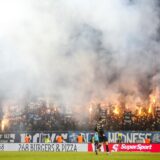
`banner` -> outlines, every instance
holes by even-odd
[[[152,137],[153,133],[151,132],[125,132],[121,131],[119,132],[108,132],[107,135],[109,142],[110,143],[117,143],[118,139],[118,133],[121,133],[122,135],[122,142],[125,143],[144,143],[146,138],[149,136],[151,139],[152,142]],[[158,133],[159,134],[160,136],[160,133]]]
[[[23,151],[32,152],[93,152],[95,148],[94,149],[94,144],[89,143],[89,144],[68,143],[31,143],[27,144],[23,143],[1,143],[0,146],[0,152],[7,151],[12,151],[25,152]],[[109,144],[109,148],[111,152],[160,152],[160,144]],[[103,152],[106,150],[105,145],[101,147],[101,152]]]
[[[112,152],[160,152],[160,144],[109,144],[109,150]],[[88,144],[88,150],[89,152],[93,152],[95,148],[94,149],[94,144],[90,144],[92,143]],[[102,152],[106,150],[104,145],[103,147],[102,145],[101,150]]]
[[[149,136],[151,140],[152,143],[160,143],[160,132],[150,132],[136,131],[138,132],[134,131],[120,131],[118,132],[115,131],[111,132],[106,132],[105,134],[107,138],[108,136],[108,142],[111,143],[117,143],[118,139],[118,134],[121,133],[122,135],[122,143],[144,143],[146,138]],[[91,138],[93,135],[93,133],[90,133],[89,136],[91,136],[87,139],[91,139]]]
[[[29,135],[32,143],[44,143],[44,138],[45,140],[46,135],[50,138],[52,143],[56,142],[56,138],[59,134],[60,135],[62,136],[64,141],[67,142],[69,142],[69,133],[67,132],[22,132],[18,133],[20,132],[17,132],[13,133],[0,133],[0,143],[24,143],[25,139],[25,137],[28,133]]]
[[[31,143],[44,143],[44,139],[46,136],[46,135],[50,138],[52,143],[55,143],[56,141],[56,137],[59,135],[61,135],[66,143],[77,143],[77,138],[78,134],[80,134],[84,137],[85,143],[87,143],[91,142],[92,137],[94,134],[94,132],[80,131],[71,131],[67,132],[26,132],[0,133],[0,143],[24,143],[24,141],[25,137],[28,133],[31,139]],[[148,135],[151,139],[151,142],[154,143],[159,143],[160,145],[160,132],[150,132],[136,131],[130,132],[132,131],[122,131],[118,132],[114,131],[113,132],[107,131],[109,132],[105,132],[105,133],[108,138],[109,143],[117,143],[118,139],[118,133],[121,133],[122,135],[122,142],[125,143],[144,143],[145,140]]]
[[[84,144],[70,143],[31,143],[27,144],[23,143],[4,143],[0,144],[0,151],[17,151],[21,152],[25,151],[36,152],[87,152],[88,144]]]

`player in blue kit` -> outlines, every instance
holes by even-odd
[[[101,118],[100,118],[96,125],[95,131],[98,132],[99,143],[97,147],[97,150],[100,149],[103,144],[105,144],[106,148],[106,152],[109,153],[108,140],[108,139],[105,135],[103,125],[104,127],[103,123],[103,119]]]
[[[96,156],[98,154],[98,150],[99,140],[98,132],[95,132],[94,137],[93,136],[94,139],[94,143]]]

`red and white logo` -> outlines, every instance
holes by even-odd
[[[136,151],[141,152],[160,152],[160,144],[109,144],[109,150],[113,152],[129,152],[127,151],[132,152],[138,152]],[[93,150],[94,152],[94,146],[91,145],[93,144],[88,144],[88,151],[92,152]],[[103,151],[101,152],[105,151],[105,147],[104,145],[101,151]]]
[[[152,145],[150,144],[151,145],[141,144],[132,144],[134,145],[126,144],[122,144],[120,148],[122,150],[129,150],[127,151],[132,150],[141,151],[145,150],[146,152],[148,150],[149,152],[152,148]]]
[[[119,144],[115,144],[112,146],[112,150],[113,152],[117,152],[118,150]]]

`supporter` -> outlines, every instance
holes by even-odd
[[[51,143],[51,141],[48,135],[46,135],[45,139],[45,143]]]
[[[30,137],[28,133],[25,137],[25,143],[30,143]]]
[[[84,141],[84,139],[82,135],[80,133],[77,137],[77,142],[79,143],[83,143]]]
[[[149,136],[147,136],[147,138],[145,140],[145,144],[150,144],[151,142],[151,140]]]
[[[120,143],[122,143],[122,133],[118,133],[118,138],[117,142]]]
[[[56,139],[56,142],[59,143],[63,143],[63,137],[60,135],[58,135]]]

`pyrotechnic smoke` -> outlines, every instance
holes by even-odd
[[[160,58],[159,32],[159,12],[158,1],[154,0],[13,0],[0,0],[0,93],[1,101],[8,99],[15,99],[19,100],[23,99],[27,96],[32,97],[52,97],[57,103],[67,105],[72,107],[77,106],[84,106],[89,102],[95,99],[99,101],[106,101],[109,103],[117,103],[123,97],[126,105],[130,107],[138,101],[144,101],[151,93],[155,87],[159,87],[160,83]]]

